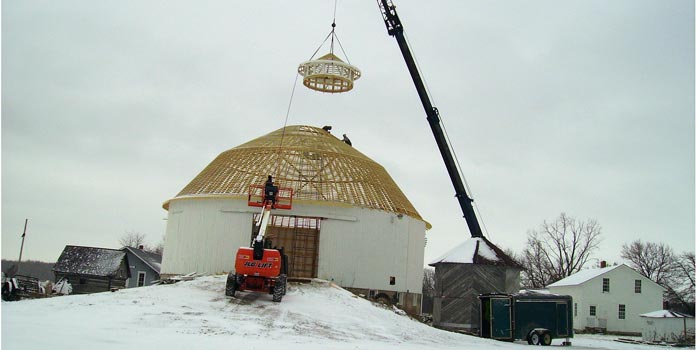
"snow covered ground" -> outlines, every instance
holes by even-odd
[[[253,293],[238,293],[236,299],[224,297],[225,276],[209,276],[174,284],[122,290],[117,292],[70,296],[2,303],[2,337],[1,344],[3,349],[117,349],[140,348],[187,349],[325,349],[528,349],[527,344],[500,342],[438,330],[373,304],[327,282],[317,281],[310,284],[290,284],[287,294],[281,303],[272,303],[271,296]],[[614,337],[576,336],[570,349],[596,348],[601,349],[659,349],[654,346],[624,344],[613,341]],[[552,345],[559,344],[561,340],[555,339]]]

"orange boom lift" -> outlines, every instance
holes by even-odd
[[[292,188],[280,188],[273,183],[272,176],[268,176],[267,182],[263,185],[250,185],[247,205],[262,208],[260,216],[256,222],[255,229],[257,233],[250,247],[242,247],[237,250],[235,261],[235,272],[230,272],[227,279],[225,292],[227,296],[235,297],[236,291],[251,291],[272,294],[272,302],[279,302],[286,293],[287,271],[287,257],[284,253],[284,249],[265,249],[265,235],[271,216],[271,209],[291,209],[293,192]]]

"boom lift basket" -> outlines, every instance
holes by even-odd
[[[275,203],[272,209],[285,209],[290,210],[292,207],[293,188],[278,188],[277,194],[275,198]],[[248,203],[249,206],[259,207],[263,207],[265,191],[265,185],[254,185],[249,186]]]

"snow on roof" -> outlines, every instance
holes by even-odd
[[[550,291],[546,289],[522,289],[518,291],[518,294],[540,294],[551,295],[555,295]]]
[[[503,265],[519,267],[517,263],[500,249],[484,237],[471,237],[464,242],[440,257],[430,263],[430,266],[440,263],[454,263],[477,264],[484,264]]]
[[[57,272],[79,274],[98,276],[113,276],[117,274],[126,255],[124,251],[112,249],[89,247],[75,246],[67,245],[53,268],[53,271]]]
[[[129,251],[134,254],[134,255],[141,260],[157,273],[160,274],[161,266],[162,256],[157,254],[145,251],[144,250],[131,247],[126,247],[122,248]]]
[[[657,310],[659,311],[655,311],[639,315],[642,317],[655,318],[694,318],[694,316],[681,313],[667,310]]]
[[[616,266],[611,266],[604,268],[596,268],[592,269],[582,270],[576,273],[558,281],[547,286],[548,288],[551,287],[569,286],[578,285],[610,271],[624,265],[618,265]]]

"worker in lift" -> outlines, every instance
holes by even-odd
[[[265,201],[269,200],[272,204],[271,208],[274,208],[278,191],[278,187],[274,185],[272,175],[268,175],[268,178],[265,184],[264,191],[265,191],[264,198]]]

